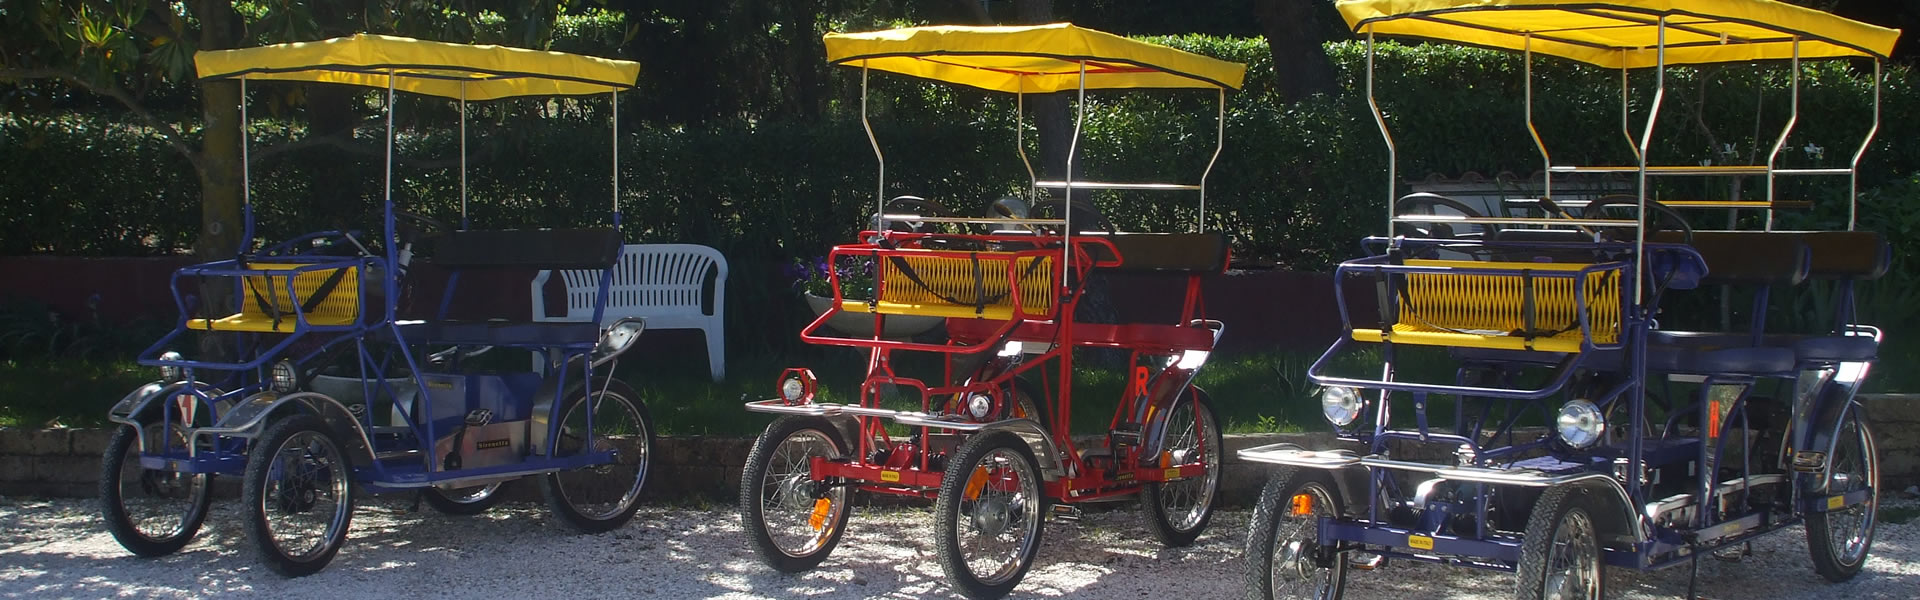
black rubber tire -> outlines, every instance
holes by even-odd
[[[1584,520],[1589,538],[1568,540],[1568,549],[1589,551],[1594,557],[1593,598],[1606,598],[1606,564],[1604,549],[1600,546],[1597,521],[1593,519],[1592,504],[1583,491],[1563,485],[1550,488],[1543,492],[1532,508],[1524,534],[1520,560],[1517,566],[1514,599],[1519,600],[1544,600],[1549,597],[1546,592],[1550,555],[1556,544],[1555,538],[1563,527],[1574,526],[1577,535],[1577,522]]]
[[[1291,498],[1300,493],[1324,493],[1329,508],[1337,517],[1345,503],[1329,471],[1291,467],[1279,467],[1270,476],[1256,505],[1243,552],[1243,580],[1245,596],[1248,600],[1273,600],[1273,560],[1278,529],[1290,520]],[[1348,572],[1346,557],[1341,555],[1332,558],[1331,577],[1315,600],[1338,600],[1343,596]]]
[[[1144,509],[1148,529],[1165,547],[1184,547],[1192,544],[1207,527],[1217,504],[1220,472],[1224,465],[1224,442],[1217,417],[1212,407],[1197,393],[1189,388],[1165,414],[1177,416],[1183,403],[1193,402],[1196,409],[1193,414],[1201,418],[1199,434],[1206,448],[1211,448],[1215,454],[1213,463],[1206,465],[1209,470],[1202,484],[1206,488],[1199,516],[1191,526],[1183,528],[1174,523],[1163,502],[1163,494],[1168,493],[1163,483],[1147,483],[1140,494],[1140,502]],[[1170,423],[1167,428],[1171,432],[1179,432],[1180,424]]]
[[[1030,447],[1016,434],[1006,431],[995,431],[972,436],[955,451],[945,470],[935,508],[935,539],[939,561],[950,585],[964,596],[974,600],[989,600],[1005,597],[1016,587],[1033,564],[1044,537],[1044,521],[1048,505],[1041,487],[1039,467]],[[1031,493],[1038,499],[1036,513],[1028,516],[1034,524],[1033,537],[1023,552],[1016,552],[1017,565],[1013,571],[999,581],[986,581],[972,572],[960,546],[959,533],[966,517],[961,514],[963,497],[975,465],[995,451],[1009,448],[1024,463],[1030,475]]]
[[[208,515],[212,497],[212,475],[203,473],[188,478],[197,480],[188,484],[197,486],[196,491],[190,491],[178,528],[169,535],[154,537],[142,532],[131,520],[125,505],[121,486],[129,450],[137,452],[138,429],[129,425],[122,425],[114,433],[103,455],[98,493],[103,517],[109,531],[124,548],[138,556],[151,558],[167,555],[178,551],[192,540]]]
[[[799,554],[788,553],[773,539],[764,522],[765,478],[775,452],[787,440],[798,434],[816,434],[832,447],[833,458],[848,457],[852,451],[842,436],[842,429],[823,417],[783,416],[771,423],[756,440],[745,463],[740,490],[739,511],[743,528],[748,532],[751,545],[766,564],[780,572],[797,573],[815,568],[831,554],[840,541],[852,510],[853,489],[845,486],[837,488],[843,508],[830,519],[822,524],[827,534],[811,551]]]
[[[436,487],[427,487],[421,491],[424,502],[438,512],[452,516],[472,516],[481,514],[499,504],[504,497],[501,492],[509,482],[500,482],[477,498],[456,498],[453,494]]]
[[[641,448],[637,480],[633,488],[622,493],[623,507],[605,516],[588,515],[578,509],[568,497],[561,481],[564,472],[549,473],[541,477],[543,495],[552,512],[563,522],[581,533],[596,534],[620,528],[630,521],[640,506],[639,500],[649,471],[655,435],[650,414],[644,404],[630,386],[617,379],[607,379],[605,384],[595,392],[622,401],[639,421],[641,436]],[[579,388],[575,388],[567,401],[556,405],[556,418],[562,420],[563,427],[573,408],[587,398]],[[588,471],[601,467],[591,467],[575,471]]]
[[[338,437],[320,417],[308,414],[297,414],[283,418],[267,427],[265,432],[251,447],[243,487],[243,501],[247,509],[246,530],[263,561],[270,570],[287,577],[305,576],[321,570],[334,558],[348,537],[354,505],[353,493],[356,486],[351,461]],[[267,479],[273,469],[274,458],[282,447],[296,436],[311,433],[319,435],[337,460],[337,466],[328,475],[341,481],[345,491],[337,501],[344,505],[345,512],[336,531],[329,532],[321,548],[311,556],[303,558],[288,555],[275,542],[272,530],[267,521]]]
[[[1815,571],[1830,582],[1839,583],[1847,581],[1858,575],[1870,553],[1876,528],[1878,489],[1878,475],[1877,452],[1868,422],[1856,413],[1849,418],[1852,424],[1841,431],[1842,438],[1837,441],[1829,460],[1836,461],[1843,450],[1855,453],[1866,472],[1866,483],[1856,485],[1870,485],[1874,491],[1870,496],[1863,515],[1866,531],[1860,555],[1852,559],[1842,556],[1831,544],[1833,525],[1829,520],[1832,513],[1821,513],[1809,515],[1805,523],[1806,538]],[[1832,496],[1831,483],[1824,483],[1815,493]]]

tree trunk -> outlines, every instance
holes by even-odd
[[[202,230],[195,247],[196,256],[207,260],[230,256],[241,250],[243,229],[242,214],[243,183],[239,105],[242,100],[238,83],[227,81],[201,83],[199,87],[204,120],[201,178],[202,192]],[[199,3],[197,14],[201,23],[198,49],[203,51],[233,48],[238,37],[239,21],[231,3],[219,0],[207,0]]]
[[[1297,102],[1317,93],[1333,92],[1336,86],[1333,67],[1324,50],[1323,28],[1319,23],[1314,0],[1255,0],[1254,10],[1272,54],[1276,89],[1286,102]]]
[[[1027,100],[1038,133],[1039,159],[1035,169],[1038,176],[1044,179],[1066,179],[1068,162],[1074,135],[1072,116],[1069,107],[1070,101],[1078,95],[1075,91],[1032,95]],[[1022,24],[1043,24],[1053,20],[1053,0],[1016,0],[1016,20]],[[1075,175],[1083,170],[1075,166]]]

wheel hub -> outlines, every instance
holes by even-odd
[[[1012,519],[1011,504],[1008,499],[999,497],[982,499],[975,507],[972,516],[973,526],[984,535],[990,537],[997,537],[1006,531]]]
[[[812,507],[816,498],[814,482],[810,481],[805,473],[798,473],[782,481],[779,485],[782,502],[786,508],[793,510],[806,510]]]

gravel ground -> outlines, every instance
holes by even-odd
[[[220,504],[198,540],[177,555],[152,560],[130,557],[99,524],[93,501],[0,499],[0,597],[56,598],[258,596],[294,599],[537,597],[594,598],[950,598],[932,549],[931,514],[925,509],[877,508],[858,511],[838,552],[816,571],[787,577],[764,567],[747,547],[732,507],[647,507],[623,530],[592,536],[570,533],[538,505],[506,505],[480,518],[404,512],[404,502],[385,498],[361,504],[345,549],[325,571],[303,579],[285,580],[258,565],[239,525],[237,504]],[[1209,534],[1191,549],[1162,549],[1143,528],[1138,511],[1127,509],[1089,513],[1084,521],[1049,523],[1038,562],[1016,592],[1016,597],[1201,599],[1236,597],[1239,591],[1239,548],[1249,516],[1244,510],[1218,513]],[[1905,514],[1906,524],[1882,523],[1866,573],[1844,585],[1829,585],[1812,572],[1799,528],[1765,537],[1754,544],[1754,555],[1738,562],[1702,560],[1700,588],[1708,598],[1747,600],[1779,598],[1913,599],[1920,595],[1920,503],[1904,499],[1883,506]],[[1348,598],[1502,598],[1510,596],[1511,575],[1397,562],[1379,571],[1354,574]],[[1610,582],[1616,598],[1673,598],[1685,594],[1686,569],[1678,568],[1647,575],[1615,570]]]

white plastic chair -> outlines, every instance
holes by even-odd
[[[646,332],[668,329],[696,329],[704,331],[712,380],[719,381],[724,378],[724,297],[728,268],[725,258],[714,248],[691,244],[626,244],[613,272],[606,308],[602,316],[602,328],[625,316],[644,318]],[[562,270],[561,274],[566,287],[565,315],[549,316],[546,309],[544,288],[553,271],[542,271],[533,279],[531,293],[533,321],[584,321],[591,320],[601,274],[599,270]],[[711,269],[716,271],[711,315],[705,313],[702,301],[707,275]],[[540,370],[542,360],[536,356],[535,369]]]

